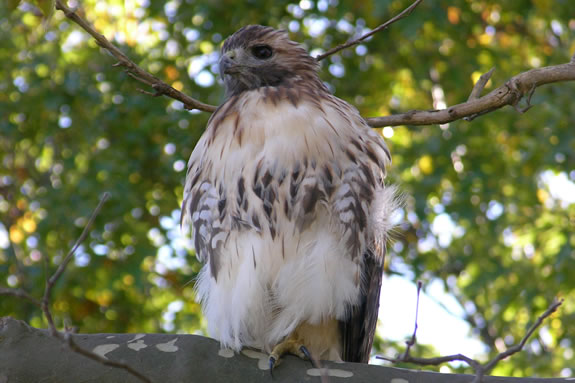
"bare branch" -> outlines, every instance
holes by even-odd
[[[140,88],[137,88],[136,90],[141,93],[144,94],[154,97],[158,96],[157,95],[157,93],[153,92],[151,92],[144,90]]]
[[[356,45],[380,31],[385,29],[392,24],[410,15],[412,12],[423,0],[416,0],[407,8],[400,13],[384,23],[380,25],[371,31],[367,33],[356,39],[350,40],[343,44],[337,46],[320,55],[316,56],[316,60],[319,61],[342,50]]]
[[[421,281],[417,281],[417,291],[416,310],[415,317],[414,330],[411,338],[407,341],[406,342],[406,350],[404,354],[404,356],[408,356],[410,351],[411,347],[415,345],[416,341],[416,336],[418,328],[418,317],[419,307],[420,295],[423,283]]]
[[[575,81],[575,62],[563,64],[533,69],[519,74],[513,77],[504,84],[483,97],[475,99],[440,110],[414,110],[401,114],[379,117],[367,118],[368,125],[374,127],[405,125],[420,125],[443,124],[477,114],[484,114],[507,105],[516,105],[524,96],[539,86],[557,82]]]
[[[478,99],[485,86],[491,77],[496,67],[492,67],[489,71],[480,76],[480,77],[474,86],[470,95],[467,101]]]
[[[88,234],[95,219],[99,213],[103,205],[111,195],[107,192],[103,194],[103,195],[99,203],[85,226],[83,231],[80,236],[76,241],[74,245],[60,264],[55,273],[47,280],[45,289],[41,304],[42,310],[48,322],[50,329],[53,334],[57,332],[49,306],[50,302],[52,288],[65,270],[68,264],[72,258],[76,250],[85,239]]]
[[[486,373],[493,369],[498,362],[522,350],[525,345],[527,341],[536,330],[540,327],[544,320],[554,313],[562,304],[564,301],[562,298],[561,300],[557,300],[551,304],[547,310],[537,318],[536,322],[531,326],[525,335],[522,339],[519,344],[514,345],[499,354],[485,365],[484,368]]]
[[[531,99],[536,87],[533,85],[529,91],[528,90],[526,101],[526,106],[524,107],[520,107],[519,104],[520,99],[512,105],[516,111],[522,114],[526,112],[533,106],[531,103]],[[516,91],[515,88],[514,91]]]
[[[56,9],[64,12],[65,16],[77,24],[94,38],[99,46],[108,50],[118,61],[114,66],[123,66],[137,80],[155,88],[156,90],[161,89],[163,94],[171,98],[182,102],[185,108],[189,110],[196,109],[203,111],[210,112],[215,111],[216,106],[203,103],[190,97],[170,86],[151,74],[142,69],[132,61],[119,49],[111,43],[101,34],[96,31],[91,24],[85,20],[73,9],[67,7],[63,0],[56,0]]]
[[[481,383],[484,375],[488,373],[502,360],[522,350],[530,336],[535,332],[547,317],[554,313],[563,302],[563,299],[553,302],[543,314],[539,316],[535,323],[531,326],[519,344],[515,345],[500,353],[486,364],[482,364],[476,360],[461,354],[456,354],[431,358],[426,358],[414,357],[410,355],[411,346],[415,344],[417,328],[418,328],[417,321],[420,291],[422,283],[418,281],[418,285],[416,311],[416,317],[414,331],[412,337],[406,343],[406,351],[401,355],[395,358],[391,358],[380,356],[376,356],[376,358],[394,363],[404,362],[405,363],[411,363],[419,365],[433,365],[435,366],[454,361],[461,361],[467,363],[475,371],[475,377],[472,383]]]
[[[531,107],[530,98],[527,99],[527,107],[521,108],[517,106],[519,101],[527,94],[532,94],[536,87],[551,83],[575,80],[575,54],[569,63],[535,69],[521,73],[513,77],[503,85],[483,97],[478,97],[488,79],[491,71],[482,76],[474,88],[468,101],[442,110],[413,110],[405,113],[386,116],[366,118],[367,123],[373,127],[405,125],[422,125],[443,124],[463,118],[469,121],[477,117],[508,105],[514,106],[519,112],[524,113]],[[183,103],[184,108],[212,112],[216,110],[216,106],[205,104],[182,93],[141,68],[132,61],[122,52],[97,31],[74,10],[67,7],[63,0],[56,0],[56,9],[63,11],[66,16],[94,37],[98,45],[108,50],[118,61],[112,66],[122,66],[135,79],[153,88],[155,92],[139,91],[152,96],[159,96],[164,95]],[[408,16],[423,0],[417,0],[402,12],[385,23],[359,38],[338,46],[315,58],[320,60],[343,49],[355,45],[399,20]]]
[[[418,365],[422,365],[435,366],[450,362],[457,361],[461,361],[466,363],[475,369],[475,366],[481,366],[478,362],[462,354],[454,354],[452,355],[429,358],[424,358],[414,357],[410,355],[403,355],[397,358],[389,358],[381,356],[376,356],[377,359],[385,360],[394,363],[404,362],[405,363],[413,363]]]
[[[492,67],[489,71],[480,76],[480,77],[474,86],[470,95],[467,100],[468,102],[479,98],[485,86],[491,77],[496,67]],[[470,116],[464,117],[464,120],[471,121],[477,117],[490,112],[494,109],[489,109],[476,114]]]
[[[41,302],[22,289],[10,288],[0,287],[0,295],[4,295],[13,296],[25,299],[37,306],[41,308]]]
[[[152,383],[151,380],[127,364],[120,361],[113,361],[94,353],[94,352],[84,349],[75,343],[72,336],[72,332],[68,328],[63,332],[57,331],[50,308],[50,301],[52,289],[65,270],[80,245],[86,238],[96,218],[99,214],[104,204],[110,197],[110,193],[105,192],[97,206],[92,213],[81,234],[76,241],[53,275],[47,281],[42,301],[38,303],[48,323],[51,334],[57,339],[64,343],[74,351],[104,365],[123,369],[144,382],[148,383]]]

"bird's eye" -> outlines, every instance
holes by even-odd
[[[272,48],[268,45],[257,45],[251,48],[253,56],[259,59],[264,60],[268,59],[271,57],[273,53]]]

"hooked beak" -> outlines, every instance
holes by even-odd
[[[239,67],[235,61],[236,55],[235,49],[225,53],[220,59],[220,64],[219,62],[220,69],[220,73],[223,74],[233,75],[234,74],[240,73]]]

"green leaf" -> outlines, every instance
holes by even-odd
[[[55,9],[55,0],[32,0],[38,7],[42,12],[46,20],[49,20],[53,14],[53,13]]]
[[[17,9],[22,0],[6,0],[6,7],[8,11],[8,13],[12,13],[13,11]]]

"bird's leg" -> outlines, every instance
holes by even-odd
[[[313,366],[316,367],[319,359],[335,360],[341,360],[340,356],[341,350],[339,329],[337,320],[333,319],[329,319],[324,322],[313,325],[303,321],[292,333],[274,347],[269,357],[269,366],[271,371],[278,364],[282,356],[286,354],[293,354],[305,360],[310,360]]]
[[[303,340],[300,336],[297,329],[282,341],[275,346],[270,354],[269,359],[269,365],[271,372],[275,366],[279,364],[281,357],[286,354],[292,354],[297,356],[305,360],[306,359],[313,361],[311,354],[308,349],[303,343]]]

